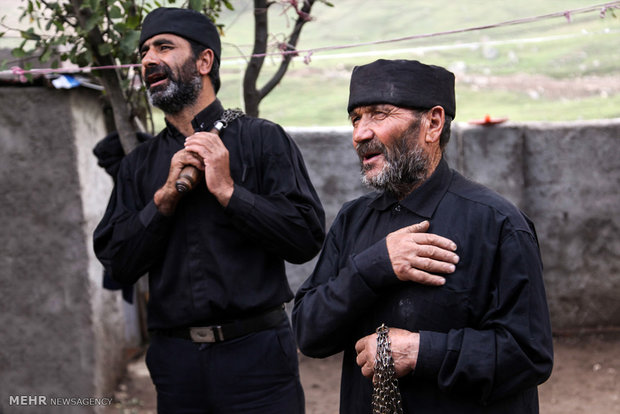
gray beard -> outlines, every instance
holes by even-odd
[[[369,177],[366,170],[362,164],[361,176],[361,180],[364,185],[381,191],[385,191],[392,194],[398,198],[402,199],[423,182],[427,176],[429,165],[428,157],[423,149],[414,141],[409,145],[408,139],[416,139],[419,128],[418,122],[414,121],[414,125],[410,127],[401,135],[392,148],[388,148],[381,144],[385,160],[382,170],[374,176]]]
[[[170,79],[165,89],[152,92],[149,90],[147,93],[149,101],[152,105],[161,109],[164,113],[171,114],[176,114],[180,112],[186,107],[195,103],[199,95],[202,88],[201,78],[197,77],[193,77],[189,82],[182,82]]]

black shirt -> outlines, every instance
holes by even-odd
[[[141,145],[123,159],[108,207],[94,234],[94,248],[97,256],[114,279],[125,284],[135,283],[145,273],[149,273],[149,329],[163,329],[217,323],[246,316],[274,307],[291,300],[293,296],[286,278],[284,260],[300,264],[318,254],[324,237],[324,211],[309,178],[299,149],[279,125],[261,119],[244,117],[231,122],[221,133],[222,140],[229,152],[231,174],[236,186],[227,208],[223,208],[208,190],[203,180],[198,187],[183,197],[171,217],[160,215],[153,201],[154,194],[166,181],[172,156],[183,147],[185,137],[170,124],[156,137]],[[192,123],[195,129],[210,130],[223,111],[222,104],[217,100],[196,116]]]
[[[433,175],[421,186],[401,202],[387,194],[370,194],[344,204],[329,232],[314,272],[297,293],[293,314],[293,323],[300,348],[306,355],[324,357],[344,350],[341,389],[341,413],[371,413],[372,382],[363,376],[355,361],[355,341],[374,332],[381,324],[420,333],[420,347],[416,371],[398,380],[406,413],[538,413],[537,385],[549,377],[552,366],[552,339],[538,244],[533,225],[517,208],[491,190],[470,181],[449,168],[443,159]],[[449,238],[457,244],[460,260],[454,273],[446,276],[446,285],[433,287],[398,280],[389,261],[385,238],[388,233],[426,219],[431,223],[429,232]]]

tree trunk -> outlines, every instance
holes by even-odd
[[[257,80],[263,65],[265,57],[256,55],[264,55],[267,50],[268,28],[268,20],[267,9],[273,2],[265,0],[254,0],[254,17],[255,23],[253,56],[250,60],[246,69],[243,82],[245,111],[248,115],[257,117],[259,113],[258,107],[263,98],[269,94],[279,83],[283,78],[287,70],[291,60],[297,55],[296,53],[287,53],[283,54],[281,63],[277,71],[262,88],[258,89],[257,84]],[[295,50],[303,26],[309,19],[310,12],[315,0],[305,0],[303,6],[289,37],[285,50],[291,52]]]
[[[286,51],[295,51],[303,25],[309,21],[310,11],[315,1],[316,0],[304,0],[304,5],[289,36],[287,44]],[[271,92],[279,83],[283,78],[291,61],[298,53],[287,53],[282,55],[282,60],[278,70],[259,92],[259,100],[261,100]]]
[[[124,152],[127,154],[137,146],[139,142],[136,136],[136,129],[131,120],[131,112],[123,92],[122,86],[116,69],[100,70],[98,75],[103,85],[113,111],[114,121]],[[96,45],[104,43],[103,37],[97,26],[87,33],[87,44],[92,46],[90,48],[97,66],[105,66],[114,65],[114,61],[111,55],[102,56],[99,53]],[[90,14],[90,10],[81,8],[82,0],[70,0],[73,6],[79,21],[80,27],[84,28],[88,19]]]
[[[245,109],[246,114],[257,118],[259,114],[258,106],[261,100],[256,83],[262,67],[265,57],[255,55],[262,55],[266,54],[268,33],[268,19],[267,14],[269,4],[267,0],[254,0],[254,19],[255,23],[254,34],[254,46],[251,58],[245,72],[243,84],[243,90]]]
[[[113,111],[115,125],[123,149],[126,155],[133,150],[139,143],[136,134],[136,130],[131,120],[131,112],[126,101],[118,75],[116,70],[104,70],[98,75],[105,89]]]

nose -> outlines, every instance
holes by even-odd
[[[363,142],[371,139],[374,137],[374,133],[371,128],[369,124],[364,116],[363,116],[355,123],[353,131],[353,142],[354,146],[356,146]]]
[[[142,66],[145,67],[156,65],[158,64],[159,60],[157,55],[154,51],[153,48],[149,48],[144,54],[141,59]]]

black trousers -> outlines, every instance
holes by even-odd
[[[181,338],[153,335],[146,357],[146,362],[157,391],[158,414],[178,413],[227,414],[304,414],[305,402],[299,376],[297,349],[290,324],[287,319],[279,326],[225,342],[200,344]]]

